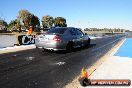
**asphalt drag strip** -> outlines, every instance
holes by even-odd
[[[23,51],[5,54],[0,55],[0,84],[1,88],[60,88],[64,87],[67,83],[71,82],[76,76],[80,74],[80,71],[83,66],[89,67],[93,65],[93,63],[97,61],[100,57],[107,53],[111,48],[119,42],[123,38],[120,36],[113,36],[115,37],[110,37],[99,39],[92,40],[92,42],[90,46],[88,47],[78,49],[70,53],[62,52],[53,52],[49,51],[41,52],[40,50],[34,49]]]

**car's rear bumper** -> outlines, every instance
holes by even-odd
[[[42,42],[38,42],[34,45],[36,45],[36,48],[45,49],[57,51],[62,50],[66,50],[66,43],[62,42],[60,42],[54,41],[56,42],[48,43]]]
[[[49,50],[54,51],[66,50],[67,49],[61,49],[53,48],[41,47],[35,47],[41,49],[45,49]]]

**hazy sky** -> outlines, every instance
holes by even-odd
[[[54,17],[59,16],[65,17],[67,20],[68,27],[69,26],[84,28],[88,27],[89,28],[93,27],[102,28],[106,27],[109,28],[121,28],[130,29],[131,31],[132,23],[132,0],[0,0],[0,17],[4,19],[9,23],[11,20],[15,19],[17,15],[19,10],[23,9],[27,9],[30,12],[38,16],[40,19],[41,21],[42,16],[49,14],[50,15]]]

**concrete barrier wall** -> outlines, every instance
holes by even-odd
[[[0,48],[9,47],[14,46],[14,44],[17,44],[17,37],[14,35],[0,35]]]
[[[26,45],[35,44],[35,35],[0,35],[0,48],[9,47],[11,47],[15,45]]]

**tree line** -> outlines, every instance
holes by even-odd
[[[17,29],[21,30],[22,29],[28,29],[31,25],[33,29],[33,31],[39,31],[40,25],[40,19],[35,15],[31,13],[27,10],[23,9],[24,10],[20,10],[18,13],[18,17],[17,15],[16,19],[13,20],[12,19],[8,25],[7,22],[1,19],[0,20],[0,28],[3,29],[7,29],[7,28],[11,30]],[[66,19],[63,17],[55,17],[55,18],[49,15],[44,15],[46,16],[42,16],[41,21],[43,28],[43,29],[47,29],[53,27],[67,27]]]

